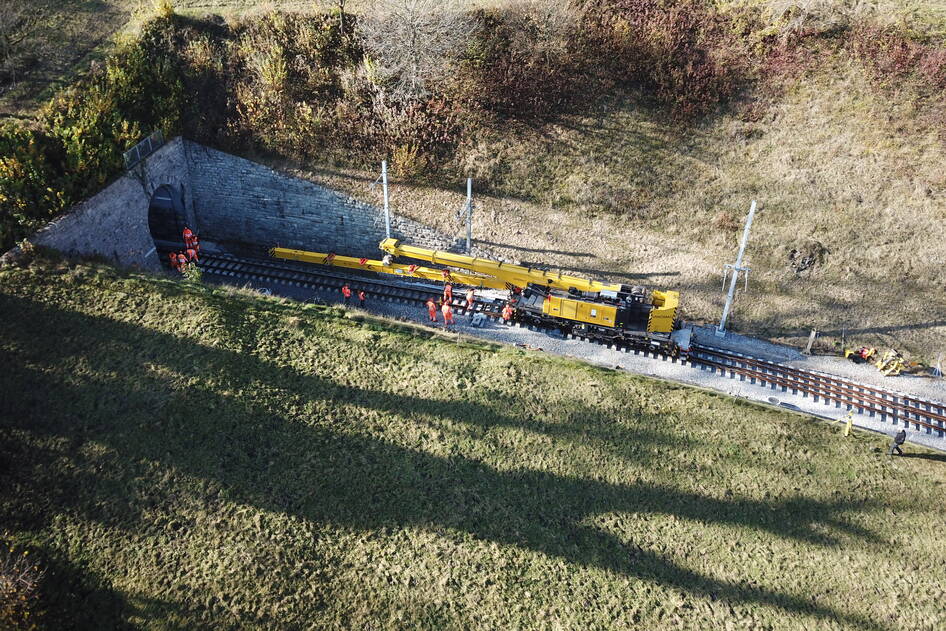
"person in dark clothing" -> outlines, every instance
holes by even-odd
[[[890,448],[889,455],[892,456],[896,450],[898,455],[903,455],[903,452],[901,448],[906,439],[906,433],[905,429],[901,429],[895,436]]]

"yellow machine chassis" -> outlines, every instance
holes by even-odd
[[[616,327],[617,308],[614,306],[551,295],[544,301],[543,313],[550,316],[607,327]]]

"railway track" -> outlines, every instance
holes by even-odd
[[[903,393],[849,380],[830,374],[807,370],[712,347],[696,346],[691,349],[689,361],[726,375],[778,392],[809,398],[813,402],[844,409],[895,425],[912,426],[915,430],[943,439],[946,431],[946,403],[921,398]]]
[[[946,447],[946,403],[929,400],[824,373],[799,368],[708,346],[693,344],[686,358],[671,358],[640,348],[615,348],[627,352],[641,353],[693,365],[776,392],[788,394],[839,409],[844,409],[894,425],[905,425],[942,440]],[[347,282],[355,290],[364,290],[373,300],[422,305],[430,297],[440,298],[440,286],[423,283],[385,280],[329,268],[319,269],[290,262],[240,258],[229,256],[208,255],[201,258],[200,266],[203,274],[227,280],[273,283],[316,291],[337,291]],[[477,301],[475,311],[498,319],[502,305],[500,301]],[[453,305],[460,308],[464,299],[454,298]]]
[[[441,287],[421,282],[381,280],[368,275],[339,271],[332,268],[314,269],[312,265],[211,255],[201,257],[200,267],[203,274],[229,279],[283,284],[288,286],[317,291],[338,291],[347,282],[354,291],[363,290],[374,300],[421,305],[431,298],[441,298],[442,292]],[[477,301],[475,311],[491,317],[498,317],[501,309],[491,302]],[[454,297],[453,306],[460,308],[465,299]]]

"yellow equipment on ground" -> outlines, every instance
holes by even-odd
[[[867,347],[861,347],[857,349],[845,349],[844,354],[845,358],[850,359],[856,363],[861,363],[870,361],[875,357],[877,352],[875,348]]]
[[[884,376],[895,376],[900,374],[904,367],[904,361],[902,355],[897,351],[892,349],[885,352],[875,365],[881,372]]]

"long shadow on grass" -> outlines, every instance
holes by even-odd
[[[356,420],[365,409],[403,418],[418,408],[464,423],[521,424],[485,405],[463,400],[450,405],[390,392],[356,388],[275,364],[253,355],[199,346],[181,338],[106,319],[55,309],[23,299],[0,295],[0,311],[8,323],[0,333],[0,348],[14,349],[2,361],[7,370],[0,374],[1,450],[14,469],[30,465],[30,450],[7,451],[7,437],[27,433],[50,439],[65,436],[76,445],[62,454],[59,461],[72,459],[83,477],[72,494],[53,494],[50,506],[39,508],[9,497],[2,506],[15,512],[76,513],[133,530],[147,507],[133,492],[153,461],[207,481],[207,494],[310,520],[363,529],[395,528],[420,525],[466,531],[478,538],[523,547],[579,564],[653,581],[708,597],[771,606],[824,619],[839,619],[862,628],[883,628],[861,616],[819,606],[804,597],[723,581],[685,568],[668,557],[635,545],[632,532],[618,537],[587,524],[596,515],[609,512],[666,514],[705,524],[723,524],[765,531],[780,537],[828,546],[837,541],[824,530],[877,542],[873,535],[848,523],[841,514],[873,507],[868,502],[843,500],[824,502],[801,497],[783,501],[714,498],[676,488],[633,481],[619,484],[570,477],[529,469],[500,471],[460,454],[446,458],[355,433],[366,428]],[[87,440],[105,443],[119,455],[104,462],[81,462],[80,447]],[[313,417],[306,401],[338,402],[335,419]],[[70,370],[84,362],[92,373],[75,378]],[[661,435],[642,432],[637,440],[662,440]]]

